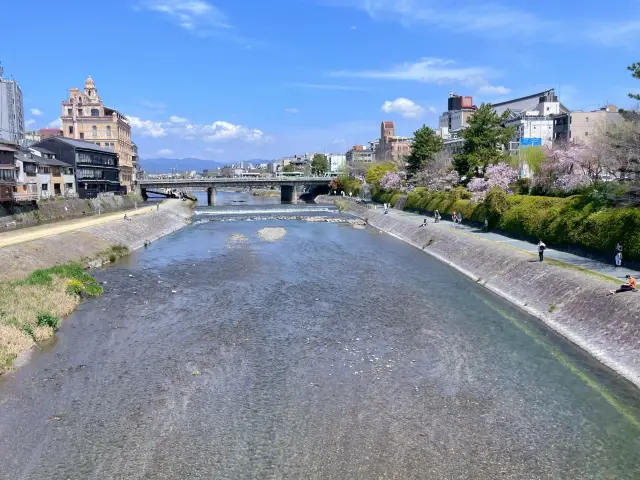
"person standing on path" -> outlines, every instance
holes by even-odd
[[[457,215],[455,211],[454,211],[452,215],[452,220],[454,224],[454,226],[457,222]]]
[[[460,213],[459,211],[458,214],[457,218],[458,224],[462,224],[462,219],[463,221],[462,215],[461,211]]]
[[[484,231],[487,232],[488,232],[489,225],[488,223],[488,219],[485,218],[484,223]]]
[[[539,258],[540,262],[542,262],[544,258],[544,252],[546,248],[546,245],[541,241],[543,240],[539,240],[538,244],[538,248]]]
[[[622,254],[623,248],[621,244],[617,243],[615,251],[615,265],[616,267],[620,267],[622,262]]]

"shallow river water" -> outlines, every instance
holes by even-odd
[[[520,312],[431,257],[389,236],[344,225],[295,221],[206,222],[183,229],[96,275],[106,283],[104,296],[87,301],[64,323],[54,343],[34,353],[28,364],[0,379],[0,479],[640,479],[640,410],[637,392]],[[263,227],[284,227],[287,234],[279,241],[267,242],[256,234]]]

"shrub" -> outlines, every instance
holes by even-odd
[[[84,288],[84,284],[80,281],[76,279],[72,279],[67,282],[67,293],[71,295],[75,295],[80,296]]]
[[[92,297],[96,297],[102,295],[104,290],[102,286],[95,284],[90,284],[85,286],[85,292],[87,296]]]
[[[47,326],[53,329],[59,328],[61,322],[60,318],[50,313],[37,313],[37,326]]]
[[[28,324],[24,324],[26,325],[23,325],[23,332],[28,336],[35,340],[35,333],[32,325]]]
[[[109,260],[111,263],[115,263],[117,260],[117,256],[115,254],[111,254],[109,257]]]

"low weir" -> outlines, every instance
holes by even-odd
[[[320,213],[338,213],[338,209],[333,205],[299,204],[275,204],[257,205],[253,204],[251,205],[230,205],[216,206],[198,207],[195,212],[196,216],[202,215],[211,216],[245,216],[259,215],[264,216],[275,215],[288,215],[292,214],[301,215],[312,215]]]

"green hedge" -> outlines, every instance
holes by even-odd
[[[512,234],[533,238],[539,238],[551,245],[576,245],[585,249],[613,256],[616,242],[623,243],[625,259],[640,260],[640,208],[603,208],[597,202],[591,201],[587,195],[578,195],[564,198],[521,195],[508,195],[499,191],[493,191],[488,194],[485,202],[475,203],[470,200],[468,192],[459,187],[449,192],[430,192],[423,188],[417,188],[408,194],[404,209],[417,212],[431,212],[438,210],[442,215],[460,211],[464,219],[482,223],[487,218],[491,226]],[[396,191],[373,191],[373,200],[394,205],[400,194]]]

